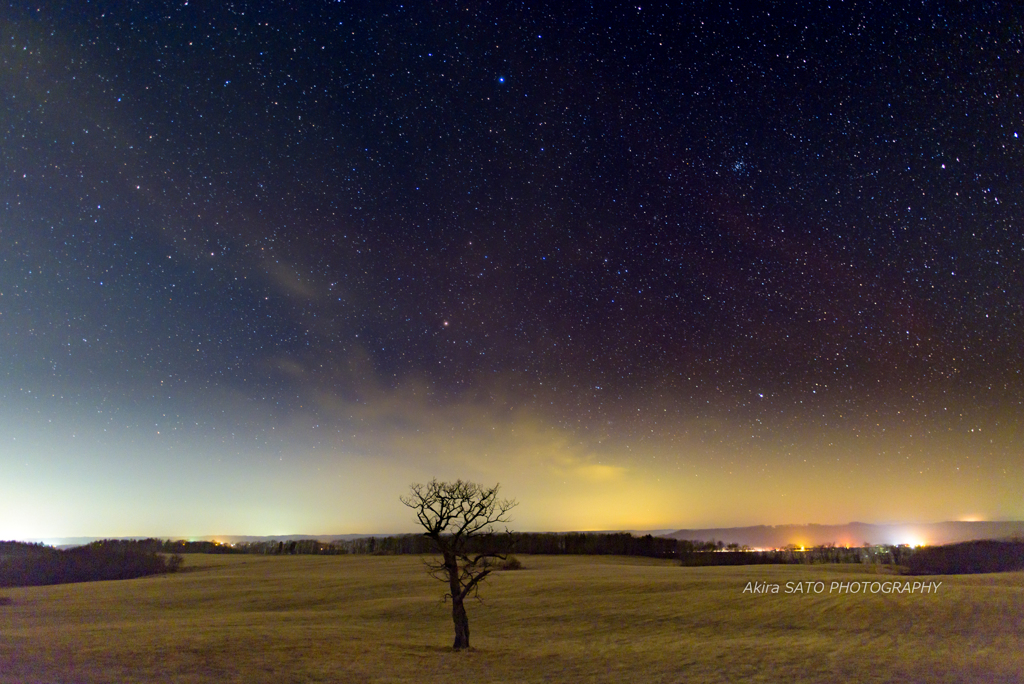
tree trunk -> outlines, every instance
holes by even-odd
[[[468,618],[462,597],[453,597],[452,602],[452,614],[455,630],[455,638],[453,646],[454,651],[469,648],[469,627]]]

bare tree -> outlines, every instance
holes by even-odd
[[[469,626],[464,601],[471,594],[476,595],[480,583],[495,568],[492,559],[504,560],[509,550],[510,534],[506,528],[504,538],[499,538],[494,531],[493,524],[510,522],[508,512],[518,504],[513,500],[499,500],[497,496],[499,485],[487,488],[475,483],[458,480],[454,482],[439,482],[435,479],[425,486],[420,484],[411,485],[410,494],[401,498],[402,503],[414,510],[426,536],[433,540],[441,554],[441,561],[427,561],[430,574],[437,579],[449,584],[444,599],[451,598],[455,637],[453,648],[457,650],[469,647]]]

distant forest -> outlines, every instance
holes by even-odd
[[[1024,570],[1024,541],[972,541],[933,547],[912,547],[908,545],[868,545],[857,547],[846,547],[828,544],[804,548],[793,545],[785,549],[758,550],[719,541],[680,540],[650,535],[636,536],[624,533],[511,533],[500,540],[502,544],[509,543],[515,553],[535,555],[615,555],[675,559],[687,567],[781,564],[874,564],[890,566],[910,574],[960,574]],[[227,545],[210,542],[165,541],[151,540],[164,553],[250,553],[272,555],[308,554],[328,555],[351,554],[392,555],[434,553],[432,541],[420,533],[325,542],[314,539],[287,541],[260,541]],[[490,547],[497,541],[484,535],[474,539],[470,552]]]
[[[614,555],[674,559],[686,567],[794,564],[875,563],[890,566],[908,574],[961,574],[1024,570],[1024,541],[974,541],[935,547],[883,546],[841,547],[829,544],[814,547],[759,551],[717,541],[679,540],[648,535],[638,537],[627,533],[514,533],[498,537],[483,535],[472,540],[471,553],[498,545],[526,555]],[[326,542],[313,539],[289,541],[265,541],[225,544],[210,541],[132,540],[104,540],[66,550],[19,542],[0,542],[0,587],[33,586],[88,581],[126,579],[175,572],[183,565],[183,554],[339,555],[346,554],[390,555],[434,553],[433,542],[422,534],[412,534]]]
[[[914,552],[907,546],[871,546],[850,548],[838,547],[832,544],[803,549],[794,546],[783,550],[759,551],[719,541],[680,540],[650,535],[636,536],[624,532],[620,533],[513,533],[501,536],[501,545],[509,545],[515,553],[538,555],[616,555],[676,559],[686,566],[822,563],[878,563],[901,564]],[[379,555],[428,554],[434,552],[433,542],[421,533],[380,537],[368,537],[349,540],[321,541],[314,539],[286,541],[267,541],[245,542],[229,545],[206,541],[195,542],[151,540],[154,549],[168,553],[250,553],[270,555],[311,554],[318,555],[363,554]],[[471,552],[492,547],[497,540],[485,535],[473,539]]]
[[[42,545],[8,541],[0,542],[0,587],[53,585],[66,583],[137,578],[144,576],[174,572],[181,566],[181,555],[166,555],[149,540],[144,541],[124,540],[102,540],[83,546],[62,550]]]

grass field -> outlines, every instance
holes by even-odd
[[[787,582],[885,579],[856,566],[777,566],[682,568],[670,562],[618,557],[522,557],[524,569],[490,577],[482,592],[484,602],[469,603],[472,650],[458,653],[449,650],[453,635],[449,606],[440,602],[442,585],[426,576],[419,557],[328,556],[186,556],[186,573],[135,580],[1,590],[13,602],[0,606],[0,683],[187,682],[926,682],[1024,682],[1024,573],[930,578],[943,582],[937,594],[743,594],[747,581]]]

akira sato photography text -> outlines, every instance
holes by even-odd
[[[790,581],[783,584],[767,582],[747,582],[742,593],[761,594],[879,594],[937,594],[942,582],[926,581],[893,581],[832,581],[827,583],[820,581]]]

